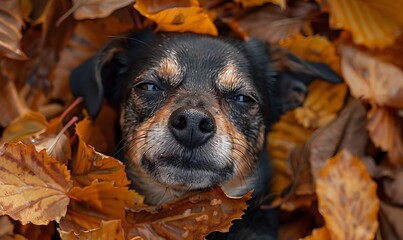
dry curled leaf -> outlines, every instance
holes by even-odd
[[[24,25],[22,13],[20,8],[19,1],[11,0],[3,0],[0,6],[0,56],[2,57],[4,56],[10,58],[19,60],[23,60],[27,58],[26,56],[20,48],[20,41],[22,37],[21,29]]]
[[[164,1],[153,2],[144,0],[137,0],[134,7],[144,16],[158,24],[158,28],[163,31],[192,32],[203,34],[209,34],[217,37],[218,32],[216,27],[203,8],[201,8],[196,0],[188,1],[184,1],[185,4],[164,4]],[[158,3],[165,7],[164,8],[158,7]]]
[[[124,240],[124,233],[121,224],[121,220],[113,220],[109,221],[101,221],[99,228],[94,229],[87,231],[83,231],[76,235],[73,231],[67,232],[60,230],[59,231],[60,236],[62,240],[78,240],[83,239],[81,240],[88,239],[105,239]]]
[[[76,124],[76,133],[78,137],[78,148],[71,162],[71,170],[75,185],[86,186],[90,185],[94,180],[111,182],[115,186],[126,186],[130,184],[125,173],[125,167],[121,162],[116,159],[109,157],[97,152],[92,146],[87,145],[85,141],[88,141],[90,138],[95,136],[91,127],[92,121],[85,119]]]
[[[74,15],[75,19],[80,20],[86,19],[103,18],[108,16],[114,11],[118,9],[126,6],[134,2],[136,0],[101,0],[103,1],[95,0],[73,0],[73,4],[72,9],[74,11]]]
[[[137,236],[147,239],[203,239],[209,233],[214,231],[227,232],[232,224],[233,220],[241,218],[247,206],[246,201],[252,197],[250,192],[241,197],[237,198],[228,197],[221,189],[217,187],[205,192],[197,193],[191,196],[184,197],[181,199],[161,206],[155,214],[145,210],[138,212],[128,210],[126,219],[127,223],[124,227],[126,231],[126,237],[131,238]]]
[[[322,169],[316,182],[316,189],[318,197],[319,206],[319,210],[326,222],[326,227],[330,233],[331,239],[338,239],[342,240],[349,239],[374,239],[378,226],[377,216],[379,208],[379,201],[376,191],[377,185],[370,177],[367,172],[366,168],[359,158],[351,155],[348,150],[344,150],[332,158],[329,159]]]
[[[347,84],[349,85],[351,93],[354,97],[364,99],[375,103],[379,106],[386,106],[396,108],[403,108],[403,71],[399,68],[387,62],[383,62],[376,58],[351,46],[344,45],[340,45],[338,49],[341,55],[342,59],[341,63],[343,76]]]
[[[403,18],[401,13],[403,12],[403,1],[399,0],[387,2],[381,0],[365,1],[333,0],[328,0],[330,19],[330,26],[335,29],[342,29],[350,31],[353,37],[354,43],[364,45],[368,47],[379,47],[381,48],[392,44],[400,33],[403,25]]]
[[[2,171],[0,175],[0,214],[5,214],[25,224],[31,222],[38,225],[47,224],[52,220],[59,221],[61,217],[65,215],[69,201],[67,193],[71,186],[70,177],[69,173],[66,167],[53,158],[48,156],[45,151],[37,152],[33,145],[25,145],[21,143],[10,143],[4,145],[0,151],[0,163]]]

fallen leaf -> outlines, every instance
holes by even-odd
[[[379,222],[380,234],[382,238],[382,239],[386,240],[393,239],[402,239],[403,237],[403,229],[401,226],[401,220],[403,216],[403,209],[400,207],[391,205],[385,202],[381,201],[380,203]]]
[[[314,223],[313,219],[312,219],[305,215],[301,215],[303,216],[292,217],[294,218],[288,220],[283,224],[279,227],[278,234],[278,239],[281,240],[288,240],[299,239],[304,236],[308,234],[309,234]]]
[[[240,3],[241,3],[244,8],[246,8],[260,6],[266,3],[271,3],[275,4],[279,6],[284,10],[286,7],[286,1],[284,0],[234,0],[235,2]]]
[[[26,56],[20,48],[20,42],[22,38],[21,28],[24,26],[23,16],[20,8],[19,1],[11,0],[4,0],[0,6],[0,43],[0,56],[3,57],[4,56],[10,58],[20,60],[24,60],[28,58]]]
[[[3,239],[5,237],[13,234],[14,225],[13,225],[8,216],[0,216],[0,238]]]
[[[225,18],[223,19],[231,28],[235,32],[243,38],[251,37],[255,37],[263,41],[267,41],[272,43],[276,43],[281,40],[301,32],[311,31],[307,22],[307,18],[289,16],[286,12],[281,10],[280,7],[273,5],[267,5],[240,17],[230,18]]]
[[[311,235],[303,238],[303,240],[331,240],[332,238],[330,236],[329,231],[326,227],[322,227],[313,230]]]
[[[403,189],[401,188],[403,181],[403,171],[399,170],[395,170],[393,178],[386,178],[382,179],[382,183],[381,183],[384,194],[386,195],[389,201],[393,204],[397,206],[399,206],[403,205]]]
[[[322,81],[316,80],[310,84],[307,97],[303,104],[303,106],[295,109],[295,116],[299,123],[303,125],[305,128],[309,128],[316,129],[325,126],[335,119],[339,110],[344,106],[345,99],[347,94],[347,86],[344,84],[334,84]]]
[[[16,234],[23,236],[28,239],[53,240],[52,239],[56,229],[55,222],[51,222],[47,225],[36,225],[31,223],[29,224],[23,225],[19,222],[14,222],[15,227],[14,232]]]
[[[330,26],[334,29],[342,29],[350,31],[353,37],[354,44],[364,45],[371,48],[376,47],[382,48],[392,44],[400,33],[403,25],[402,10],[403,12],[403,0],[398,0],[386,3],[382,0],[366,1],[330,0],[327,3],[329,7],[330,21]]]
[[[134,6],[136,10],[140,12],[144,16],[149,19],[157,23],[159,30],[164,31],[186,32],[188,31],[203,34],[209,34],[217,37],[218,32],[216,27],[204,10],[205,9],[201,8],[196,0],[189,1],[185,1],[187,6],[182,8],[183,5],[176,6],[171,3],[168,8],[158,9],[160,11],[155,11],[155,6],[152,2],[143,0],[137,0]],[[158,3],[163,2],[164,1],[158,1]]]
[[[389,160],[394,166],[403,166],[403,121],[401,117],[397,114],[396,110],[384,107],[373,107],[367,114],[368,119],[367,128],[369,132],[369,136],[376,146],[387,152]]]
[[[3,110],[0,116],[0,126],[6,127],[16,118],[24,114],[28,110],[23,100],[19,98],[17,90],[13,81],[0,78],[0,104]]]
[[[101,1],[97,0],[73,0],[73,4],[72,8],[69,12],[74,10],[74,18],[78,20],[89,19],[99,18],[103,18],[108,16],[114,11],[120,8],[127,6],[136,0],[106,0]]]
[[[380,60],[351,46],[341,45],[338,48],[342,58],[341,63],[343,76],[347,84],[349,85],[351,93],[354,97],[367,100],[375,103],[379,106],[386,106],[396,108],[403,108],[403,71],[392,64],[380,61]]]
[[[108,182],[118,187],[126,186],[130,184],[130,182],[127,178],[125,171],[125,166],[119,161],[111,157],[109,157],[97,152],[94,148],[86,144],[88,140],[96,135],[91,127],[92,121],[85,119],[76,124],[76,133],[78,137],[78,147],[76,153],[71,161],[71,172],[75,185],[84,186],[88,186],[95,180]]]
[[[127,223],[123,226],[126,233],[126,238],[131,238],[136,236],[140,236],[144,239],[203,239],[208,234],[214,231],[227,232],[232,224],[232,221],[240,218],[247,206],[246,201],[251,198],[251,192],[239,198],[233,198],[229,197],[219,188],[213,188],[213,189],[186,197],[171,203],[162,205],[160,209],[159,208],[155,214],[145,210],[138,212],[128,210],[126,219]]]
[[[2,170],[2,174],[0,174],[0,215],[8,215],[14,219],[21,221],[23,225],[31,222],[38,225],[47,225],[51,220],[59,221],[61,217],[65,215],[69,201],[67,193],[71,186],[70,177],[69,173],[66,167],[53,158],[48,156],[45,151],[37,152],[33,145],[25,145],[21,143],[10,143],[4,145],[0,151],[0,163]]]
[[[62,240],[66,240],[93,239],[105,239],[124,240],[124,233],[121,225],[121,221],[119,220],[113,220],[109,221],[102,221],[99,227],[99,228],[81,232],[77,235],[73,232],[67,232],[60,230],[59,231],[60,236]]]
[[[316,189],[318,197],[319,211],[325,219],[326,225],[330,233],[331,239],[338,239],[342,240],[349,239],[374,239],[378,226],[377,216],[379,208],[379,200],[376,193],[377,186],[368,174],[365,166],[360,159],[350,154],[348,150],[344,150],[332,158],[329,159],[322,169],[316,182]]]

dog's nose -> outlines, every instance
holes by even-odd
[[[214,118],[208,111],[198,108],[183,107],[174,111],[171,115],[169,121],[169,127],[172,133],[175,138],[179,143],[188,147],[195,147],[200,146],[205,143],[214,135],[216,128]]]

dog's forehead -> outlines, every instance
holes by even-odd
[[[157,72],[161,75],[165,76],[170,80],[173,85],[181,84],[186,87],[193,88],[201,88],[208,89],[217,88],[224,91],[230,91],[248,83],[243,82],[248,76],[248,68],[249,64],[241,50],[232,44],[221,40],[203,36],[191,35],[183,35],[185,36],[166,38],[159,42],[157,50],[161,52],[155,55],[160,56],[157,62]]]

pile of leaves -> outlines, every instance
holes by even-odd
[[[403,228],[398,224],[403,215],[402,203],[403,161],[403,40],[401,34],[403,23],[403,0],[390,1],[306,0],[184,0],[178,1],[114,0],[67,0],[51,1],[29,0],[3,0],[0,6],[0,104],[2,111],[0,118],[1,147],[0,152],[0,216],[0,239],[50,239],[56,234],[65,239],[202,239],[212,231],[228,231],[232,220],[240,218],[246,208],[250,193],[238,198],[227,197],[218,187],[160,206],[148,206],[141,195],[131,189],[122,163],[111,156],[117,145],[114,134],[115,111],[105,104],[97,120],[86,119],[86,112],[80,108],[80,99],[74,100],[68,86],[70,71],[94,55],[105,42],[125,31],[138,31],[150,27],[157,31],[189,31],[216,36],[220,34],[248,39],[252,37],[280,46],[307,61],[327,64],[346,81],[338,85],[316,80],[310,85],[303,105],[285,113],[268,134],[268,144],[274,175],[269,185],[274,201],[269,205],[263,205],[262,209],[278,208],[280,221],[279,239],[403,239]]]

